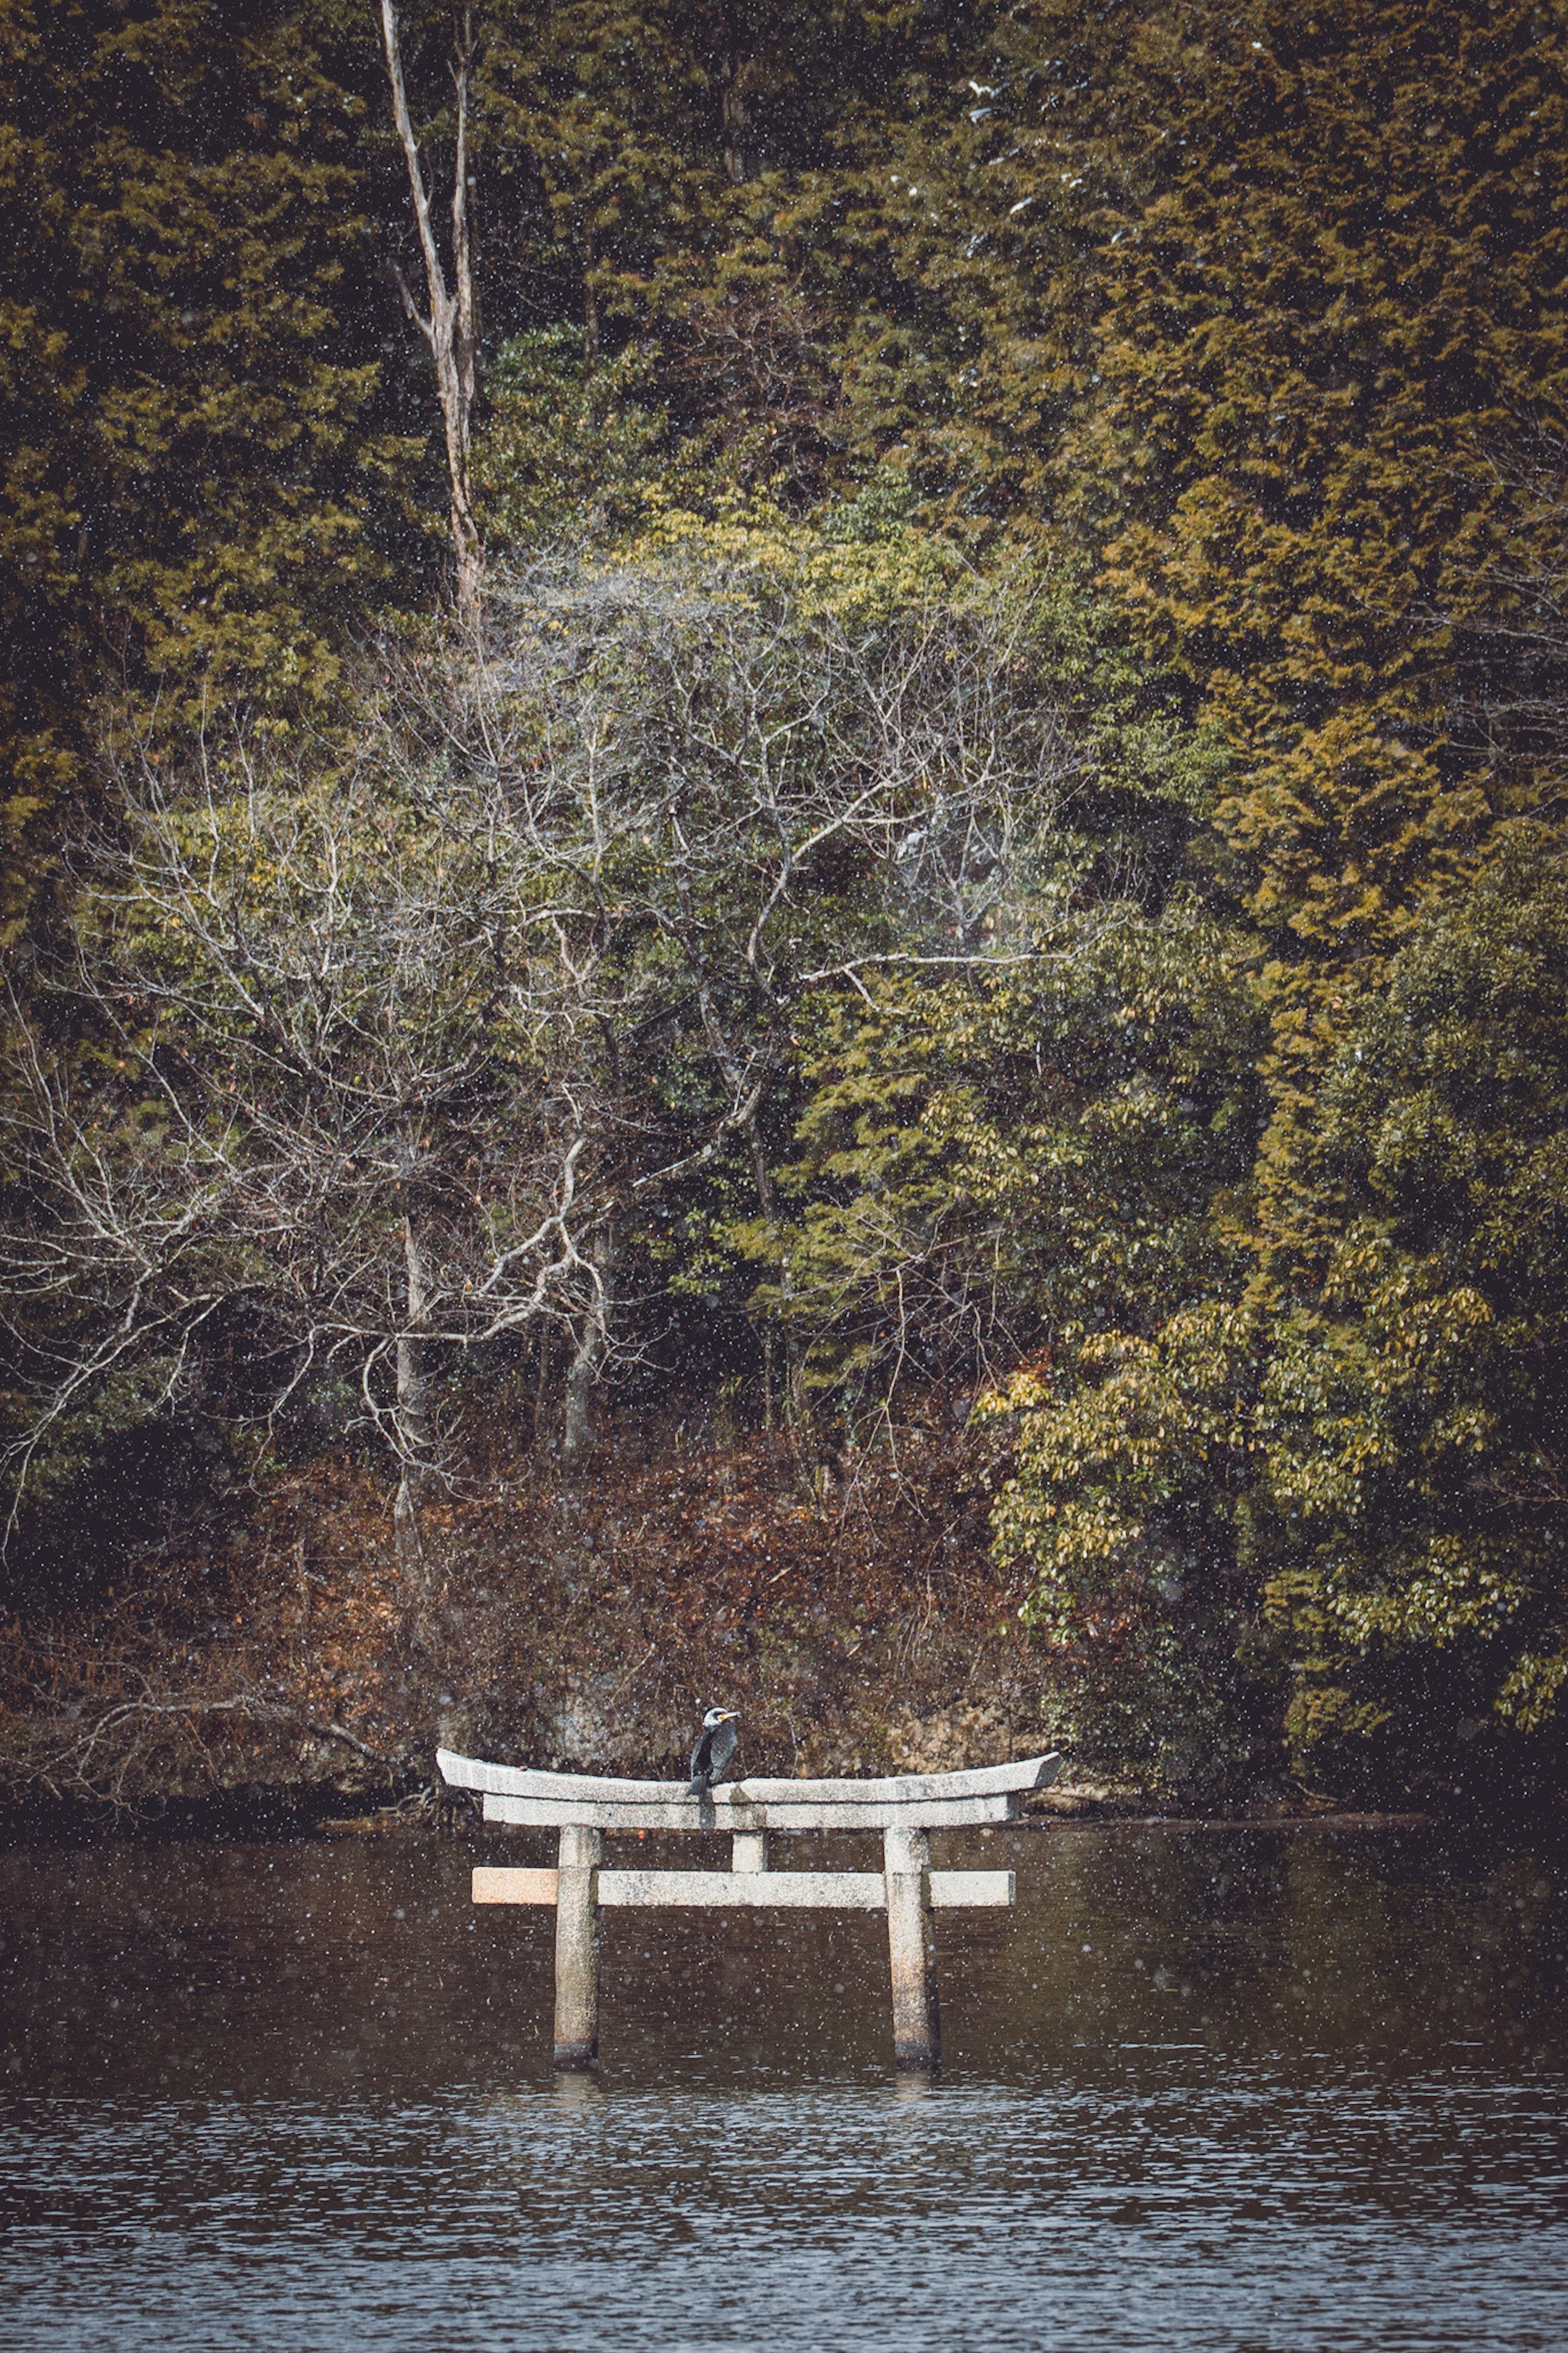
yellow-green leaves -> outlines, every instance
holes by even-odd
[[[1568,321],[1561,300],[1568,233],[1548,160],[1568,128],[1568,48],[1526,4],[1478,11],[1450,0],[1335,0],[1311,12],[1269,10],[1257,50],[1233,37],[1218,45],[1208,93],[1184,123],[1174,182],[1142,210],[1124,215],[1104,259],[1106,297],[1097,363],[1106,385],[1084,438],[1108,481],[1109,577],[1145,640],[1186,672],[1238,752],[1245,777],[1221,819],[1247,862],[1253,913],[1286,955],[1352,964],[1396,939],[1421,890],[1463,857],[1496,805],[1500,728],[1479,758],[1454,742],[1453,705],[1471,628],[1510,596],[1496,557],[1518,524],[1521,497],[1500,454],[1521,415],[1562,417],[1568,390]]]
[[[915,1379],[999,1374],[1047,1341],[1135,1321],[1148,1329],[1188,1293],[1232,1279],[1235,1257],[1211,1217],[1222,1194],[1244,1181],[1253,1134],[1245,1063],[1252,1011],[1244,980],[1227,966],[1222,939],[1181,901],[1152,921],[1126,905],[1029,906],[994,959],[945,982],[890,974],[835,999],[808,1024],[804,1069],[812,1089],[797,1131],[803,1149],[787,1179],[803,1202],[789,1250],[795,1306],[818,1381]]]
[[[1386,991],[1364,1002],[1320,1095],[1321,1186],[1335,1202],[1334,1233],[1315,1263],[1318,1280],[1275,1299],[1258,1411],[1270,1519],[1268,1601],[1304,1668],[1290,1726],[1303,1744],[1341,1716],[1318,1700],[1331,1687],[1388,1722],[1406,1662],[1423,1653],[1461,1652],[1475,1698],[1534,1726],[1550,1714],[1558,1683],[1539,1663],[1555,1657],[1568,1630],[1568,1564],[1561,1472],[1567,1427],[1568,1060],[1568,895],[1552,837],[1521,827],[1504,841],[1492,869],[1468,896],[1436,905],[1391,964]]]
[[[365,525],[393,448],[367,426],[380,364],[344,328],[365,250],[357,100],[334,80],[321,58],[321,26],[293,6],[259,12],[241,28],[200,0],[165,0],[134,14],[7,0],[3,25],[10,64],[0,134],[0,202],[10,280],[0,328],[0,396],[5,425],[0,470],[0,609],[11,654],[0,699],[0,759],[8,774],[14,913],[47,862],[61,794],[80,782],[89,710],[107,686],[129,688],[160,726],[235,697],[281,713],[321,704],[336,688],[342,620],[386,570]]]

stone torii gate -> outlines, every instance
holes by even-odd
[[[769,1905],[885,1910],[888,1917],[896,2063],[902,2071],[933,2073],[940,2066],[940,2026],[931,1915],[933,1908],[1013,1905],[1016,1896],[1012,1871],[932,1871],[929,1831],[1016,1820],[1026,1794],[1050,1785],[1063,1761],[1057,1754],[971,1770],[858,1780],[756,1779],[716,1786],[705,1798],[691,1797],[685,1785],[574,1775],[500,1766],[437,1750],[437,1766],[447,1785],[481,1793],[486,1821],[560,1831],[556,1868],[474,1868],[472,1892],[476,1904],[549,1904],[556,1907],[554,2063],[558,2071],[587,2071],[597,2064],[599,1915],[602,1907]],[[732,1837],[730,1871],[677,1871],[604,1868],[604,1836],[650,1830],[724,1831]],[[881,1830],[885,1844],[883,1871],[780,1871],[768,1867],[768,1832]]]

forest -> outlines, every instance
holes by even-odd
[[[961,1764],[1055,1741],[1087,1788],[1207,1799],[1548,1793],[1562,1772],[1568,1616],[1568,10],[1543,0],[2,0],[0,905],[5,963],[0,1222],[0,1778],[6,1793],[114,1797],[413,1772],[440,1730],[534,1762],[657,1765],[715,1691],[742,1706],[752,1765]]]

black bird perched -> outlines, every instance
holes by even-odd
[[[705,1796],[723,1772],[733,1755],[738,1742],[737,1712],[714,1707],[710,1707],[703,1716],[703,1728],[691,1756],[689,1794],[699,1797]]]

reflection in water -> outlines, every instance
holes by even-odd
[[[0,1857],[6,2011],[0,2063],[0,2348],[258,2348],[625,2353],[723,2348],[1170,2348],[1170,2353],[1356,2353],[1356,2348],[1559,2348],[1568,2341],[1562,1874],[1536,1853],[1458,1857],[1425,1832],[1053,1827],[942,1841],[941,1863],[1014,1862],[1020,1878],[1016,1915],[945,1914],[939,1924],[947,2073],[940,2085],[892,2074],[884,1943],[876,1915],[740,1915],[709,1930],[696,1967],[682,1915],[617,1913],[605,1922],[603,2083],[549,2073],[551,1915],[471,1908],[470,1862],[536,1857],[515,1837],[27,1851]]]
[[[895,2105],[914,2104],[936,2089],[939,2080],[938,2076],[918,2070],[900,2071],[890,2084]]]
[[[590,2111],[595,2107],[601,2096],[600,2084],[591,2074],[571,2072],[556,2077],[552,2087],[557,2104],[566,2113]]]

